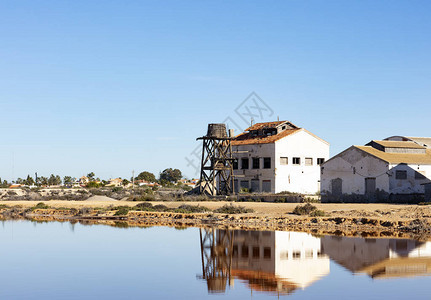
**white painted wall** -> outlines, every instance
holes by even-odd
[[[233,157],[238,159],[239,163],[239,169],[234,171],[234,175],[241,175],[245,177],[235,177],[238,181],[238,186],[241,180],[248,180],[251,187],[251,179],[259,179],[259,191],[262,192],[262,180],[271,180],[271,193],[278,193],[283,191],[287,191],[308,194],[314,194],[320,190],[320,167],[317,163],[317,158],[329,159],[329,144],[316,137],[304,130],[295,133],[281,139],[272,144],[260,144],[232,146],[233,153]],[[241,170],[241,158],[249,157],[249,170]],[[260,169],[252,169],[252,157],[260,157]],[[263,157],[271,157],[271,169],[263,169]],[[301,165],[292,165],[292,157],[301,157]],[[305,166],[305,157],[313,158],[313,166]],[[288,157],[288,165],[280,165],[280,157]],[[246,153],[234,153],[237,151],[249,151]]]
[[[321,247],[321,242],[320,238],[313,237],[311,234],[298,232],[287,232],[275,231],[275,274],[281,278],[286,279],[290,282],[294,283],[303,289],[327,274],[330,272],[330,261],[328,256],[322,254]]]
[[[390,188],[390,192],[394,194],[402,194],[421,193],[425,193],[425,188],[423,184],[431,181],[431,165],[415,165],[411,164],[407,165],[400,164],[396,165],[391,164],[389,174],[390,174],[389,181]],[[396,179],[396,170],[403,170],[407,172],[407,179]],[[415,172],[423,172],[423,175],[428,178],[422,179],[415,179]]]
[[[363,195],[365,192],[365,178],[370,177],[376,177],[376,188],[384,191],[390,194],[401,194],[424,193],[424,187],[423,183],[430,182],[431,178],[431,165],[402,165],[404,164],[395,165],[389,164],[364,152],[354,148],[349,149],[325,163],[321,171],[321,187],[322,193],[327,192],[332,192],[332,180],[338,178],[342,178],[342,194],[359,194]],[[407,170],[407,179],[396,179],[396,170]],[[415,171],[419,171],[423,172],[427,179],[415,179]]]
[[[381,160],[366,154],[362,151],[358,150],[354,148],[350,148],[342,153],[341,155],[330,160],[322,166],[321,175],[321,188],[322,194],[328,192],[332,192],[332,179],[342,178],[342,194],[365,194],[365,178],[370,177],[376,177],[376,188],[384,191],[389,192],[389,179],[386,173],[388,171],[389,165]]]
[[[275,172],[276,176],[275,187],[275,192],[278,193],[284,191],[294,192],[306,194],[314,194],[320,190],[320,167],[317,163],[317,158],[324,158],[326,162],[329,158],[329,144],[321,140],[304,130],[302,130],[275,142]],[[292,157],[300,157],[301,162],[300,165],[293,165]],[[313,158],[313,166],[305,166],[305,158]],[[282,165],[280,162],[280,157],[288,157],[288,165]]]
[[[262,191],[262,180],[271,180],[271,190],[270,192],[274,193],[275,189],[275,177],[274,166],[275,144],[255,144],[253,145],[248,145],[232,146],[233,153],[233,157],[238,159],[238,170],[234,170],[234,175],[240,175],[245,177],[234,177],[238,180],[238,184],[243,180],[249,181],[249,186],[251,186],[251,179],[259,179],[259,191]],[[263,157],[271,157],[271,169],[263,169]],[[249,169],[245,170],[241,169],[241,159],[246,157],[250,158],[249,159]],[[252,169],[253,165],[252,158],[255,157],[260,157],[260,169]],[[249,151],[246,153],[234,153],[237,151]]]

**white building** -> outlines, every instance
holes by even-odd
[[[381,197],[392,199],[400,198],[406,195],[424,194],[424,184],[431,182],[431,149],[411,140],[402,141],[392,140],[385,140],[383,141],[372,141],[365,146],[353,146],[342,152],[324,163],[321,167],[321,187],[322,193],[330,200],[339,200],[350,194],[363,195],[367,198],[372,199],[376,199],[376,190],[382,191],[377,195],[377,199]]]
[[[307,194],[314,194],[320,190],[320,165],[329,158],[329,143],[325,141],[306,130],[298,127],[287,121],[275,121],[277,122],[258,123],[251,126],[243,133],[235,137],[232,142],[232,148],[234,159],[235,189],[237,193],[240,188],[246,188],[253,192],[264,192],[277,193],[285,191]]]
[[[328,256],[323,254],[320,238],[315,237],[310,234],[301,232],[263,231],[245,231],[239,230],[235,232],[233,243],[232,275],[236,278],[248,281],[254,285],[249,287],[254,290],[269,291],[274,291],[282,293],[289,293],[298,288],[304,289],[330,273],[330,261]],[[258,282],[260,286],[254,284]]]

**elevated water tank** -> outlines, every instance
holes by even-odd
[[[222,123],[217,123],[215,124],[208,124],[208,126],[207,137],[220,138],[226,138],[227,136],[226,125]]]

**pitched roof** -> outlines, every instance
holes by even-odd
[[[374,142],[386,148],[400,148],[419,149],[424,149],[426,148],[414,142],[410,141],[392,141],[384,140],[382,141],[376,140],[371,141]]]
[[[260,130],[258,129],[269,128],[275,128],[283,123],[288,122],[286,121],[275,121],[273,122],[269,122],[257,123],[251,126],[244,131]]]
[[[391,164],[397,164],[401,163],[412,164],[427,164],[431,165],[431,149],[426,149],[426,153],[417,154],[415,153],[390,153],[381,151],[374,148],[370,146],[353,146],[351,147],[356,148],[373,156],[387,162]]]
[[[254,136],[249,132],[245,132],[241,134],[240,134],[233,139],[231,143],[234,146],[239,145],[260,144],[266,144],[273,143],[278,140],[285,137],[302,130],[302,129],[298,128],[296,129],[287,129],[275,135],[267,136]]]

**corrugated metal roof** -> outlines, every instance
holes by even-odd
[[[431,149],[427,149],[426,153],[422,154],[408,153],[389,153],[378,150],[370,146],[352,146],[367,153],[389,163],[394,164],[406,163],[407,164],[424,164],[431,165]]]
[[[390,141],[384,140],[382,141],[376,140],[371,141],[374,142],[386,148],[400,148],[419,149],[424,149],[426,148],[422,146],[417,144],[417,143],[410,141]]]

